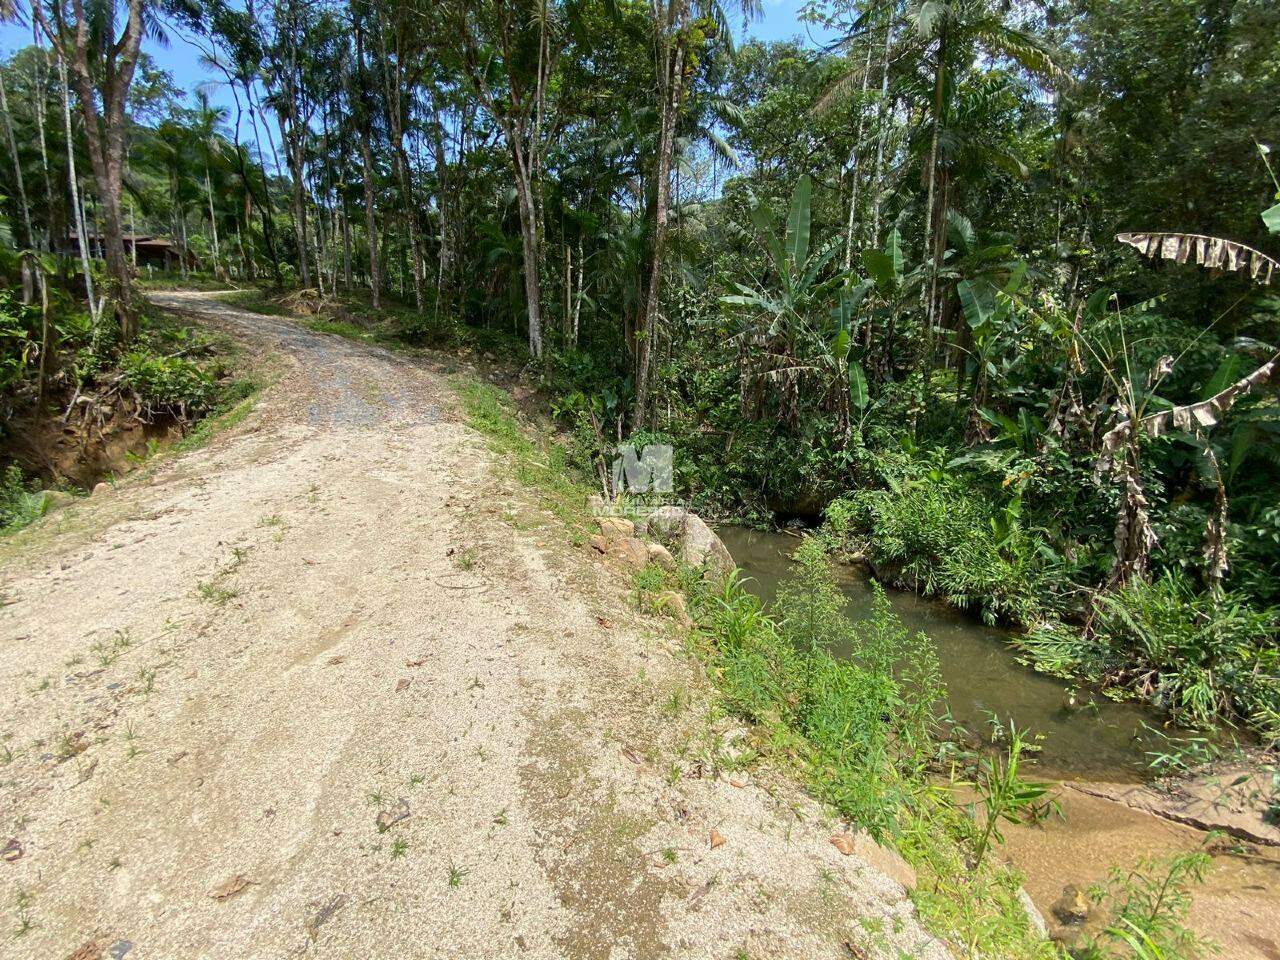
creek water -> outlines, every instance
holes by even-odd
[[[1160,728],[1160,718],[1137,704],[1112,702],[1085,688],[1077,688],[1020,664],[1007,631],[985,626],[967,614],[908,592],[889,590],[888,596],[893,609],[907,629],[924,632],[934,643],[947,690],[950,710],[955,721],[975,735],[987,733],[991,715],[1043,737],[1035,762],[1038,775],[1060,779],[1084,779],[1122,782],[1142,780],[1149,759],[1147,752],[1157,747],[1159,739],[1148,727]],[[790,555],[800,541],[793,536],[726,525],[716,530],[749,580],[745,586],[770,604],[779,586],[795,570]],[[873,593],[872,581],[850,569],[842,569],[838,575],[851,617],[856,621],[870,616]],[[849,654],[858,637],[850,636],[847,647],[832,651],[837,656]]]

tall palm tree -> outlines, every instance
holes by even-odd
[[[193,115],[190,136],[200,156],[203,166],[203,175],[211,232],[211,238],[215,271],[220,278],[223,274],[211,173],[212,165],[223,157],[226,142],[220,132],[227,120],[229,114],[226,108],[213,106],[205,90],[198,90],[197,95],[197,107]]]
[[[951,201],[951,176],[953,169],[942,151],[942,140],[962,73],[972,69],[979,59],[1012,61],[1034,76],[1046,79],[1062,79],[1064,74],[1053,51],[1041,39],[1008,24],[1003,8],[989,0],[919,0],[906,13],[909,28],[905,41],[923,45],[922,60],[931,72],[930,144],[928,153],[925,246],[933,274],[926,306],[927,319],[932,332],[938,307],[938,276],[946,246],[947,215]]]

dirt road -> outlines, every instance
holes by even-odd
[[[156,296],[162,305],[199,314],[260,352],[278,355],[284,373],[243,423],[204,446],[49,517],[5,548],[0,561],[0,956],[19,958],[567,958],[899,956],[945,958],[893,881],[832,847],[820,811],[795,789],[764,779],[737,786],[716,765],[730,747],[728,724],[707,721],[704,696],[670,622],[649,621],[628,611],[624,587],[548,525],[527,493],[511,485],[455,411],[444,368],[309,331],[288,321],[234,310],[196,293]],[[727,841],[710,849],[713,828]]]

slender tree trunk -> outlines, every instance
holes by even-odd
[[[872,246],[879,249],[881,241],[881,216],[884,191],[884,159],[886,150],[888,107],[888,73],[893,25],[893,9],[891,5],[887,10],[883,53],[881,63],[881,79],[880,98],[877,107],[877,143],[874,178],[875,185],[874,190],[872,224]]]
[[[654,219],[647,290],[637,320],[636,338],[635,401],[633,416],[633,428],[642,428],[648,422],[651,380],[652,343],[661,295],[662,269],[667,239],[675,127],[681,97],[684,68],[684,45],[675,28],[683,19],[685,11],[682,0],[674,0],[667,23],[658,25],[661,48],[660,91],[661,95],[659,139],[656,159]]]
[[[45,238],[47,249],[51,251],[56,249],[55,239],[54,192],[48,157],[45,126],[46,94],[44,75],[41,68],[48,69],[47,55],[37,25],[33,22],[33,34],[39,54],[34,63],[35,85],[35,112],[42,169],[45,188],[47,227]]]
[[[99,316],[99,305],[95,300],[86,230],[80,204],[74,153],[74,142],[70,103],[69,87],[65,63],[59,54],[58,65],[62,91],[64,123],[68,158],[68,179],[79,253],[86,287],[86,292],[95,339],[96,339]]]
[[[940,133],[942,121],[948,50],[948,30],[945,18],[939,32],[933,102],[933,122],[929,160],[929,179],[926,206],[926,253],[931,259],[931,276],[927,294],[926,315],[929,328],[926,339],[928,346],[928,356],[932,357],[935,351],[937,294],[941,257],[939,246],[945,247],[945,219],[939,216],[939,206],[935,199],[939,199]]]
[[[507,135],[516,174],[516,185],[521,227],[524,282],[527,305],[529,350],[535,358],[540,358],[543,352],[538,217],[535,208],[531,171],[519,139],[515,136]]]
[[[290,123],[290,131],[287,135],[289,164],[292,181],[292,199],[294,235],[298,250],[299,280],[302,289],[311,288],[311,276],[308,261],[309,246],[307,236],[307,226],[305,188],[303,176],[304,158],[303,130],[294,130],[294,123]]]
[[[36,244],[21,165],[12,126],[3,74],[3,70],[0,70],[0,112],[9,149],[12,157],[19,204],[25,231],[24,246],[28,248],[34,248]]]
[[[859,193],[861,144],[865,121],[865,102],[871,68],[872,48],[869,41],[862,78],[861,91],[858,106],[858,121],[851,158],[851,176],[852,180],[846,229],[844,267],[846,271],[851,269],[853,252],[857,205]]]
[[[134,203],[130,202],[129,206],[130,220],[130,232],[132,239],[130,245],[130,254],[131,268],[136,274],[137,266],[137,242],[136,219],[136,208]]]
[[[373,180],[374,175],[371,149],[369,144],[367,131],[362,131],[360,138],[363,172],[363,184],[365,207],[365,226],[369,249],[370,287],[373,307],[378,310],[381,305],[381,278],[378,245],[379,232],[377,226],[375,194]]]
[[[581,307],[584,294],[585,263],[582,238],[579,234],[577,252],[577,277],[576,290],[572,312],[572,320],[570,336],[570,348],[577,348],[579,340]]]
[[[215,275],[222,277],[222,272],[219,239],[217,229],[214,202],[209,165],[206,157],[204,175],[207,196],[215,270]]]

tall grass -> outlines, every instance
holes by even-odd
[[[861,491],[828,507],[829,526],[834,536],[865,534],[867,551],[878,572],[896,584],[979,613],[988,622],[1000,620],[1022,623],[1034,621],[1047,591],[1037,539],[1022,529],[1015,513],[1007,508],[998,512],[957,481],[918,480],[895,491]]]
[[[1277,611],[1255,609],[1243,596],[1228,592],[1219,597],[1196,591],[1183,575],[1169,573],[1152,581],[1136,579],[1117,592],[1100,595],[1089,633],[1056,621],[1034,629],[1019,643],[1039,668],[1059,674],[1082,673],[1111,687],[1130,690],[1166,710],[1184,724],[1207,728],[1224,717],[1245,723],[1270,740],[1280,736],[1280,650],[1276,648]]]

